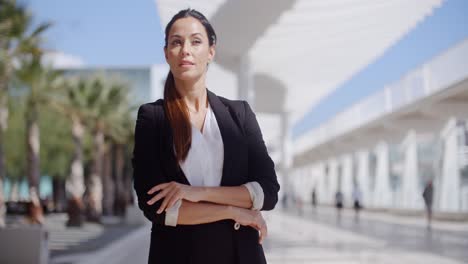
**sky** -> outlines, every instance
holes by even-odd
[[[57,0],[21,0],[32,12],[36,22],[43,21],[49,21],[53,23],[52,27],[46,34],[46,47],[61,54],[63,62],[79,65],[102,66],[140,66],[164,63],[164,56],[162,51],[164,37],[161,27],[155,0],[140,0],[136,1],[124,0],[81,0],[77,1]]]

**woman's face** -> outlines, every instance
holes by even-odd
[[[205,74],[208,63],[213,59],[215,52],[214,44],[210,48],[207,33],[203,25],[196,19],[192,17],[188,17],[186,18],[178,19],[172,26],[169,32],[167,46],[164,50],[166,60],[175,78],[182,80],[194,80],[198,79]]]

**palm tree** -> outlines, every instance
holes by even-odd
[[[25,108],[24,103],[20,98],[11,98],[9,101],[10,108],[8,122],[8,128],[3,136],[2,140],[5,151],[5,171],[8,178],[12,184],[12,187],[9,196],[6,200],[10,199],[14,201],[18,198],[17,193],[18,182],[20,182],[26,173],[26,150],[24,147],[25,130],[24,117]]]
[[[113,190],[112,181],[109,177],[111,171],[109,166],[110,158],[109,154],[110,148],[107,143],[111,135],[114,136],[120,133],[122,125],[120,120],[122,112],[120,109],[128,107],[128,91],[127,84],[121,81],[107,77],[101,74],[93,77],[89,80],[91,87],[97,94],[88,106],[89,112],[89,118],[85,125],[90,129],[92,135],[93,141],[92,161],[91,170],[87,187],[87,201],[88,207],[87,216],[88,220],[99,222],[103,211],[102,205],[103,203],[103,179],[107,185],[105,190]]]
[[[124,214],[126,202],[125,189],[123,179],[123,170],[125,159],[123,149],[132,130],[131,111],[128,100],[128,86],[125,82],[114,80],[111,83],[107,99],[111,104],[112,108],[106,112],[107,120],[104,130],[107,139],[104,157],[106,157],[105,161],[107,170],[105,170],[103,175],[109,184],[103,197],[108,197],[107,202],[108,209],[107,212],[113,212],[117,205],[120,215]],[[114,167],[113,172],[111,158],[115,158]]]
[[[74,146],[72,139],[71,126],[71,122],[69,118],[56,111],[52,108],[46,107],[48,108],[42,107],[39,112],[39,128],[41,132],[40,143],[41,141],[40,151],[41,171],[41,175],[49,175],[53,180],[53,196],[49,197],[45,197],[53,200],[54,208],[57,210],[63,209],[65,205],[64,201],[65,195],[65,181],[68,175],[73,154]],[[25,137],[23,135],[23,143]]]
[[[29,186],[29,193],[32,204],[29,216],[31,222],[43,224],[43,215],[38,194],[38,190],[40,175],[40,162],[39,158],[40,148],[40,132],[38,124],[39,118],[39,108],[50,106],[50,102],[56,100],[59,90],[63,85],[61,77],[61,72],[42,65],[41,60],[42,56],[33,54],[31,57],[23,60],[21,66],[16,75],[19,81],[27,90],[25,95],[26,105],[26,111],[25,115],[27,140],[27,174]]]
[[[48,23],[42,23],[31,30],[32,24],[32,18],[24,6],[17,3],[16,0],[0,0],[0,227],[4,226],[4,203],[2,183],[5,172],[2,138],[7,128],[8,112],[8,87],[14,73],[14,62],[27,54],[36,54],[40,51],[39,46],[42,33],[51,25]]]
[[[114,131],[120,134],[115,135],[113,139],[115,148],[115,179],[116,187],[115,191],[116,197],[115,205],[116,213],[121,216],[125,216],[126,212],[126,207],[131,198],[130,195],[133,193],[128,191],[129,189],[132,190],[131,185],[131,177],[127,178],[125,177],[130,176],[125,174],[125,165],[128,165],[130,160],[126,154],[129,148],[127,148],[128,145],[132,145],[134,129],[133,128],[134,120],[131,116],[135,109],[126,107],[128,109],[122,109],[123,113],[122,113],[120,122],[122,130]]]
[[[116,213],[121,216],[125,216],[125,211],[129,198],[126,191],[126,187],[131,189],[131,186],[127,186],[125,180],[124,170],[126,158],[125,153],[125,148],[128,143],[132,141],[133,129],[133,123],[134,121],[131,116],[135,109],[130,107],[128,103],[127,92],[121,88],[115,88],[123,91],[122,96],[117,102],[121,101],[115,108],[115,110],[110,118],[110,124],[113,125],[106,130],[107,146],[105,156],[106,168],[109,168],[104,171],[103,178],[108,180],[106,183],[111,183],[109,187],[108,184],[104,184],[105,189],[104,196],[104,206],[107,206],[107,211]],[[111,165],[111,158],[115,159],[113,173],[110,172]]]
[[[93,115],[90,110],[99,99],[100,93],[100,89],[95,89],[92,82],[87,78],[69,78],[66,83],[65,88],[66,95],[63,101],[56,101],[51,105],[59,112],[71,120],[71,130],[74,146],[74,152],[69,170],[70,172],[66,182],[66,189],[69,196],[68,201],[68,217],[67,226],[81,226],[83,223],[83,214],[84,210],[83,195],[85,191],[84,172],[84,156],[83,152],[84,144],[84,137],[87,129],[86,125],[91,119]]]

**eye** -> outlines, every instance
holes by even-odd
[[[195,45],[199,45],[203,42],[201,40],[197,39],[196,39],[192,41],[192,44]]]
[[[181,43],[182,42],[178,39],[176,39],[172,41],[171,44],[171,45],[175,46],[176,45],[180,45]]]

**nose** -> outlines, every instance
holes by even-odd
[[[183,56],[190,55],[190,41],[184,41],[181,51]]]

